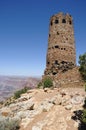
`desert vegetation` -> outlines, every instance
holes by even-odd
[[[21,94],[22,94],[26,93],[29,88],[25,87],[23,89],[19,90],[14,93],[14,97],[15,99],[20,98]]]
[[[44,79],[44,80],[38,83],[37,88],[42,88],[40,87],[45,88],[49,88],[53,87],[53,82],[51,78],[47,77]]]
[[[79,70],[81,74],[83,79],[86,81],[86,53],[84,53],[84,54],[79,56],[79,62],[80,66]]]
[[[13,119],[9,117],[0,117],[0,130],[19,130],[20,126],[19,128],[19,120],[17,119]]]
[[[86,96],[85,98],[83,108],[83,110],[79,110],[74,112],[75,114],[76,115],[72,118],[75,120],[79,120],[80,124],[79,122],[78,130],[86,130]],[[82,78],[85,82],[84,88],[85,86],[84,90],[85,88],[85,93],[86,91],[86,53],[84,53],[84,54],[79,56],[79,63],[80,65],[79,70],[81,74]]]

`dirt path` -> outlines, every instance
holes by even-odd
[[[75,106],[76,107],[70,110],[66,110],[64,106],[58,105],[54,105],[49,111],[45,112],[42,111],[41,113],[36,115],[36,117],[35,115],[33,119],[25,128],[23,127],[22,126],[20,130],[78,130],[78,122],[75,121],[71,119],[72,114],[73,116],[73,111],[76,109],[80,108],[79,104]],[[73,95],[71,94],[80,95],[85,95],[84,89],[82,88],[63,88],[65,89],[60,89],[48,90],[48,92],[44,92],[44,90],[36,90],[36,91],[33,95],[35,104],[35,108],[36,110],[39,105],[39,104],[43,102],[43,101],[48,99],[48,100],[55,96],[57,93],[58,95],[60,90],[60,92],[62,91],[67,93],[67,95]]]

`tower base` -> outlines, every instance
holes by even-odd
[[[79,71],[79,67],[77,66],[75,67],[74,68],[62,73],[62,72],[55,75],[43,75],[42,79],[47,78],[45,77],[50,77],[53,81],[54,87],[83,87],[84,85],[84,81],[82,79],[81,75]]]

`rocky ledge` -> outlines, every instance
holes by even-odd
[[[9,103],[9,105],[5,106],[4,104],[0,109],[0,117],[5,117],[16,118],[21,121],[20,126],[20,130],[78,130],[79,121],[75,121],[71,118],[74,114],[74,111],[78,110],[83,109],[82,107],[84,103],[85,95],[84,88],[55,88],[53,89],[44,89],[46,90],[40,89],[36,89],[28,90],[28,92],[24,94],[22,94],[20,98],[15,100],[14,102]]]

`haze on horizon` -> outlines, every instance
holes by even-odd
[[[46,0],[42,1],[38,0],[1,0],[0,3],[0,75],[14,75],[35,76],[42,76],[46,65],[46,56],[48,41],[49,23],[50,17],[54,14],[61,12],[67,13],[71,14],[74,20],[75,44],[76,42],[76,58],[78,64],[78,59],[79,55],[85,53],[86,51],[86,44],[85,46],[86,38],[86,28],[85,30],[86,24],[86,1],[77,0],[79,1],[71,0]]]

